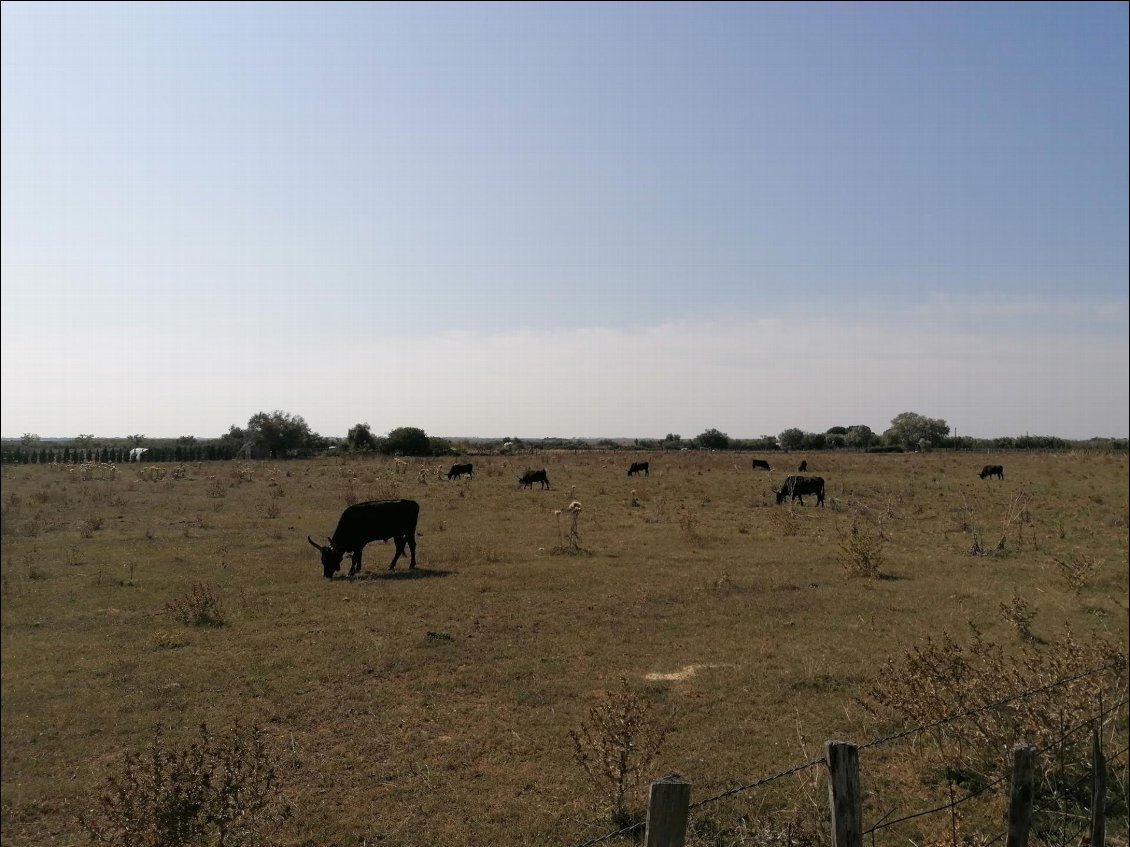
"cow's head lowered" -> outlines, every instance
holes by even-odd
[[[324,575],[327,579],[331,579],[340,568],[345,551],[335,548],[332,539],[329,539],[329,546],[322,546],[316,543],[312,538],[308,536],[309,543],[320,551]]]

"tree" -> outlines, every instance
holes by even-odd
[[[873,431],[867,425],[856,425],[847,428],[844,434],[844,442],[846,447],[857,449],[865,450],[870,447],[875,437]]]
[[[778,437],[778,443],[781,448],[787,450],[796,450],[802,448],[805,440],[805,433],[798,428],[789,428],[780,433]]]
[[[829,440],[828,436],[823,433],[805,433],[803,437],[802,448],[808,450],[822,450],[827,449]]]
[[[313,432],[302,416],[292,414],[279,410],[269,413],[261,412],[252,416],[248,422],[246,434],[248,438],[257,443],[272,455],[281,456],[289,452],[316,446],[321,438]]]
[[[665,450],[679,449],[682,445],[682,439],[680,435],[671,433],[668,433],[658,446]]]
[[[21,438],[21,444],[24,446],[29,446],[40,443],[40,435],[34,433],[24,433]]]
[[[376,439],[372,434],[369,423],[359,423],[348,430],[346,441],[351,451],[368,451],[375,450],[377,445]]]
[[[888,443],[900,445],[912,449],[919,449],[923,443],[927,446],[939,446],[951,430],[943,419],[932,419],[913,412],[903,412],[892,419],[890,428],[882,435]]]
[[[127,436],[127,440],[136,447],[141,445],[144,441],[146,437],[144,434],[133,434]]]
[[[730,439],[728,435],[716,429],[712,428],[702,433],[695,439],[695,443],[702,449],[724,450],[730,445]]]
[[[390,430],[385,441],[384,452],[394,455],[421,456],[430,455],[431,449],[430,442],[424,430],[413,427],[403,427]]]
[[[229,443],[237,448],[245,442],[249,434],[242,428],[232,425],[227,433],[220,437],[222,440]]]
[[[449,440],[441,437],[432,436],[428,438],[431,455],[436,456],[458,455],[458,453]]]
[[[195,445],[197,440],[195,436],[191,435],[183,435],[178,438],[178,444],[185,446],[190,446]]]

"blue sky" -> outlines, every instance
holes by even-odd
[[[330,436],[364,420],[378,433],[406,424],[445,436],[693,436],[713,426],[738,438],[864,423],[881,432],[903,410],[944,418],[962,434],[1128,435],[1128,380],[1128,8],[1125,3],[1013,4],[32,4],[4,2],[2,14],[2,335],[2,435],[218,435],[259,411],[289,410]]]

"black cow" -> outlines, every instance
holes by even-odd
[[[642,472],[649,477],[649,462],[635,462],[637,463],[632,463],[628,471],[628,476],[636,475]]]
[[[361,502],[351,505],[344,510],[328,546],[320,546],[308,536],[308,540],[321,554],[324,576],[329,580],[338,571],[345,553],[352,553],[352,565],[349,572],[350,577],[361,571],[362,565],[362,550],[370,541],[395,539],[396,552],[388,569],[393,569],[407,544],[411,552],[410,570],[416,568],[416,542],[415,535],[420,506],[416,501],[404,499]]]
[[[537,471],[527,470],[519,479],[519,486],[526,488],[532,488],[533,483],[538,482],[542,484],[543,489],[547,489],[550,487],[546,470],[542,469]]]
[[[1003,480],[1003,466],[999,465],[985,465],[979,475],[981,479],[995,476],[998,478]]]
[[[457,479],[465,474],[473,478],[473,465],[472,463],[465,464],[453,464],[447,475],[448,480]]]
[[[771,470],[769,463],[765,460],[753,459],[752,462],[752,469],[760,469]]]
[[[798,472],[802,473],[807,471],[808,469],[806,460],[802,460],[798,467]]]
[[[803,507],[803,495],[815,495],[819,506],[824,507],[825,489],[825,480],[821,477],[788,476],[781,489],[776,492],[776,503],[781,504],[787,496],[794,500],[799,499]]]

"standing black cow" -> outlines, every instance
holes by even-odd
[[[351,505],[344,510],[328,546],[321,546],[308,536],[308,542],[320,551],[324,575],[329,580],[338,571],[345,553],[352,553],[352,565],[348,575],[353,576],[362,569],[362,550],[370,541],[395,539],[396,551],[389,568],[393,570],[407,543],[411,553],[410,569],[416,568],[416,543],[415,534],[420,506],[415,500],[402,500],[366,501]]]
[[[631,464],[627,475],[630,476],[636,475],[642,472],[645,475],[649,476],[649,462],[637,462]]]
[[[803,495],[815,495],[819,506],[824,507],[825,489],[825,480],[821,477],[788,476],[781,489],[776,492],[776,503],[781,504],[787,496],[794,500],[799,499],[803,507]]]
[[[798,467],[798,472],[803,473],[808,470],[807,461],[802,459]]]
[[[532,488],[533,483],[538,482],[542,484],[543,489],[547,489],[550,487],[546,470],[542,469],[537,471],[527,470],[519,479],[519,485],[524,488]]]
[[[465,474],[473,478],[473,465],[472,463],[465,464],[453,464],[447,475],[448,480],[457,479]]]
[[[759,469],[771,470],[769,463],[765,460],[753,459],[752,462],[752,469]]]
[[[985,465],[979,475],[981,479],[995,476],[998,478],[1003,480],[1003,466],[999,465]]]

